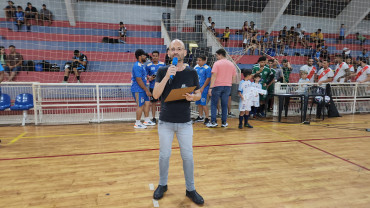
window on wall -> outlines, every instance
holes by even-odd
[[[114,3],[125,4],[140,5],[149,6],[153,6],[170,7],[174,7],[176,3],[176,0],[168,0],[164,1],[156,0],[79,0],[79,1],[98,2]]]

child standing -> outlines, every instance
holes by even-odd
[[[253,128],[248,122],[249,117],[249,113],[253,104],[253,99],[254,95],[252,87],[252,83],[250,80],[252,77],[252,70],[250,69],[243,69],[242,72],[244,76],[244,79],[240,82],[238,91],[239,97],[240,95],[239,108],[240,113],[239,116],[239,129],[243,128],[242,122],[243,124],[243,117],[244,119],[244,127]]]
[[[211,74],[212,69],[206,63],[208,58],[204,55],[200,55],[197,59],[197,64],[194,68],[197,72],[199,80],[199,83],[201,87],[200,90],[202,94],[201,98],[200,100],[195,102],[196,105],[198,105],[199,112],[199,116],[195,119],[195,122],[203,122],[203,120],[206,126],[209,122],[209,110],[207,104],[208,98],[208,94],[212,72]],[[203,111],[204,113],[204,118],[203,115]]]
[[[254,93],[254,95],[252,101],[252,110],[251,114],[255,117],[257,113],[257,108],[261,107],[260,106],[260,97],[258,93]],[[258,90],[262,90],[262,84],[260,83],[261,77],[260,73],[255,73],[253,77],[254,81],[252,84],[252,87]]]

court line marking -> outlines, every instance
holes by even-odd
[[[370,171],[370,169],[358,164],[351,161],[343,158],[339,156],[324,150],[313,145],[306,143],[303,141],[297,141],[312,148],[320,151],[324,153],[332,156],[338,159],[342,160],[346,162],[354,165],[361,168],[366,170],[369,171]]]
[[[8,158],[0,158],[0,162],[3,161],[15,160],[36,159],[52,158],[65,157],[82,156],[95,155],[110,154],[123,153],[138,152],[157,151],[160,149],[158,148],[153,148],[149,149],[145,149],[127,150],[116,151],[106,152],[102,152],[82,153],[70,154],[60,155],[56,155],[36,156],[30,157]],[[256,142],[234,143],[229,144],[225,144],[203,145],[198,145],[192,147],[194,148],[212,147],[233,146],[245,145],[260,144],[264,144],[283,143],[287,143],[301,141],[331,140],[342,139],[349,139],[366,138],[370,138],[370,136],[356,136],[354,137],[348,137],[326,138],[315,139],[299,140],[284,140],[278,141]],[[179,149],[179,147],[172,147],[172,149]]]
[[[4,144],[4,146],[8,146],[18,141],[19,139],[24,138],[23,136],[28,133],[26,132],[24,132],[20,134],[8,143],[6,144]]]

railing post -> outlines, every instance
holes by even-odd
[[[97,106],[97,118],[99,124],[100,122],[100,93],[99,84],[96,85],[96,90]]]
[[[355,90],[354,97],[353,106],[352,113],[353,115],[356,111],[356,103],[357,97],[358,83],[355,83]]]

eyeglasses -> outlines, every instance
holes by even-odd
[[[179,52],[185,49],[183,48],[170,48],[172,49],[168,49],[172,52],[179,51]]]

